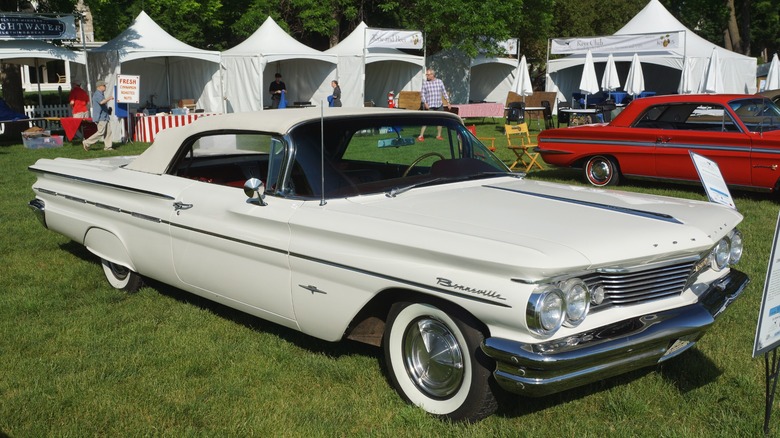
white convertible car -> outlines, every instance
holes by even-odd
[[[280,110],[204,117],[187,126],[167,130],[140,156],[87,159],[42,159],[29,168],[37,175],[31,207],[47,228],[77,241],[98,257],[111,286],[128,291],[139,289],[145,276],[327,341],[349,338],[383,347],[390,380],[405,400],[446,419],[475,421],[496,410],[495,391],[504,390],[527,396],[543,396],[661,362],[689,349],[749,282],[746,275],[732,268],[742,254],[739,212],[717,204],[531,181],[511,171],[466,129],[458,117],[447,113],[364,108],[284,109]],[[426,128],[424,142],[416,138]]]

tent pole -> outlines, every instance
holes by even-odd
[[[41,82],[41,75],[39,69],[39,64],[37,56],[35,59],[35,66],[37,83],[38,95],[38,104],[39,102],[38,111],[38,117],[43,117],[43,106],[41,88],[40,84]]]
[[[552,80],[549,70],[549,66],[551,50],[551,43],[552,39],[548,37],[547,47],[546,64],[545,69],[546,73],[545,78],[545,91],[552,91],[553,87],[549,84]],[[557,115],[557,104],[559,100],[558,94],[560,94],[560,90],[556,88],[556,97],[555,110]],[[564,96],[564,98],[567,102],[568,97]]]
[[[169,58],[167,55],[165,58],[166,80],[167,92],[167,96],[168,108],[172,108],[171,94],[170,79]]]
[[[91,110],[91,98],[92,94],[90,73],[86,55],[86,44],[85,40],[84,19],[84,15],[81,11],[77,11],[78,16],[80,25],[82,48],[85,59],[85,67],[86,81],[88,96],[90,96],[89,106]]]
[[[366,100],[365,92],[366,76],[366,61],[368,48],[366,46],[366,34],[368,29],[367,25],[364,29],[363,41],[362,66],[362,76],[361,93],[361,97],[364,107]]]

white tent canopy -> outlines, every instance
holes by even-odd
[[[271,96],[268,91],[269,84],[273,82],[275,73],[281,73],[286,86],[286,99],[290,105],[295,101],[308,102],[317,105],[324,101],[327,106],[326,97],[332,93],[330,82],[336,78],[336,69],[337,57],[311,48],[297,41],[289,35],[269,16],[261,26],[242,43],[222,53],[222,63],[224,71],[224,92],[228,112],[240,112],[260,110],[265,106],[271,106]]]
[[[175,106],[179,99],[195,99],[198,107],[210,112],[222,112],[222,96],[220,85],[219,52],[199,49],[183,43],[169,34],[142,11],[128,28],[115,38],[100,47],[88,51],[89,68],[94,80],[104,80],[110,88],[116,84],[116,75],[140,75],[140,105],[146,105],[145,98],[161,107]]]
[[[28,65],[36,65],[36,59],[42,59],[44,63],[49,60],[62,60],[81,64],[85,64],[86,58],[83,52],[71,50],[64,47],[57,46],[40,40],[15,40],[13,41],[0,41],[0,61],[4,63]]]
[[[701,83],[705,78],[705,73],[713,50],[717,51],[721,64],[725,93],[756,93],[756,59],[729,51],[705,40],[683,25],[657,0],[650,0],[646,7],[617,32],[615,36],[629,37],[666,33],[671,40],[680,40],[668,45],[660,44],[653,50],[644,50],[639,53],[644,71],[646,89],[661,94],[671,94],[677,92],[684,64],[688,62],[691,84],[684,88],[697,91],[701,89]],[[552,91],[556,87],[560,90],[559,99],[568,99],[577,88],[586,54],[580,53],[549,61],[547,90]],[[598,75],[602,75],[609,53],[613,55],[621,78],[625,79],[633,54],[638,51],[627,47],[611,49],[607,48],[591,47]]]
[[[335,46],[323,52],[338,57],[338,78],[342,91],[342,102],[344,106],[363,106],[364,102],[372,101],[378,106],[386,106],[387,93],[393,91],[396,95],[401,91],[421,90],[424,75],[425,61],[423,56],[411,54],[392,47],[366,47],[366,29],[370,28],[362,21],[352,32]]]
[[[74,70],[71,76],[72,78],[80,75],[86,62],[86,57],[84,52],[71,50],[64,47],[57,46],[40,40],[15,40],[11,41],[0,41],[0,62],[5,63],[33,66],[37,68],[39,64],[45,63],[52,60],[62,60],[68,62],[79,64],[78,72]],[[39,98],[39,105],[42,106],[42,99],[40,93],[40,80],[38,84]]]

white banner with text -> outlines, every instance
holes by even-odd
[[[681,47],[684,36],[682,32],[666,32],[662,33],[627,35],[617,35],[583,38],[557,38],[551,40],[551,54],[574,54],[585,53],[589,50],[593,53],[642,52],[677,49]]]
[[[384,29],[380,29],[366,28],[366,48],[378,47],[404,49],[423,49],[423,36],[421,31],[411,31]]]

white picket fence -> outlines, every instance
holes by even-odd
[[[71,112],[68,104],[64,104],[62,105],[45,105],[41,107],[34,105],[24,105],[24,111],[25,115],[32,119],[44,117],[71,117]],[[31,127],[35,124],[39,125],[43,123],[49,124],[45,121],[29,121],[26,126]],[[5,123],[0,123],[0,135],[5,133]]]
[[[60,105],[43,105],[41,108],[37,105],[24,105],[24,112],[29,118],[46,117],[71,117],[71,112],[68,104],[62,104]]]

